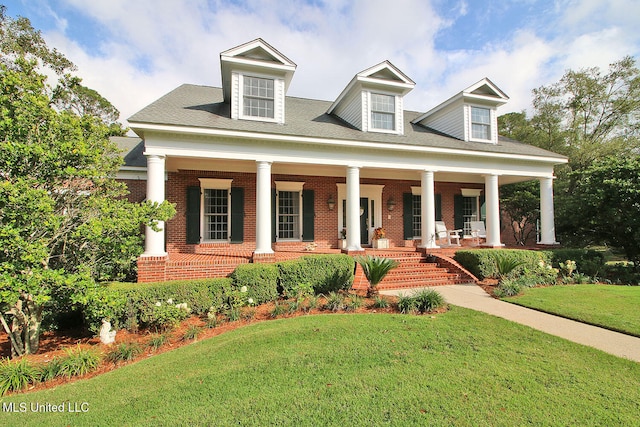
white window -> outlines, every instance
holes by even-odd
[[[471,116],[472,138],[474,139],[491,140],[491,125],[490,110],[486,108],[475,107],[471,107]]]
[[[243,93],[243,111],[245,116],[265,118],[274,118],[274,107],[275,103],[274,90],[274,79],[244,76]]]
[[[276,190],[277,198],[276,202],[277,222],[277,240],[289,240],[300,241],[302,237],[302,193],[304,182],[290,182],[276,181]]]
[[[371,127],[375,129],[390,130],[395,130],[395,97],[392,95],[388,95],[373,93],[371,95]]]
[[[200,178],[200,185],[202,189],[202,231],[203,241],[215,242],[228,241],[230,236],[231,211],[230,208],[231,204],[230,195],[231,184],[232,180],[228,179],[216,179]]]

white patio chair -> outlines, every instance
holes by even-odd
[[[486,239],[486,232],[485,225],[483,221],[470,221],[471,234],[472,238],[476,240],[476,245],[480,245],[480,239]]]
[[[447,246],[460,246],[460,235],[463,230],[451,230],[447,229],[446,224],[442,221],[435,221],[436,235],[436,240],[447,239]]]

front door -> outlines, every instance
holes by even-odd
[[[369,207],[368,209],[369,202],[369,198],[360,198],[360,213],[361,211],[360,220],[361,244],[365,245],[369,244]]]

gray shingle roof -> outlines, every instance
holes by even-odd
[[[144,141],[138,137],[128,137],[110,137],[110,140],[116,144],[120,151],[124,159],[124,163],[123,166],[142,167],[147,167],[146,158],[143,154],[144,150]]]
[[[289,136],[312,137],[354,141],[388,143],[492,153],[498,153],[564,159],[564,156],[500,136],[498,144],[490,144],[462,141],[418,124],[410,123],[422,113],[404,110],[405,135],[398,135],[359,131],[333,115],[326,114],[332,102],[294,97],[286,97],[285,124],[280,124],[246,120],[235,120],[230,118],[230,105],[223,103],[222,88],[184,84],[175,89],[133,115],[127,120],[135,130],[135,123],[182,126],[209,129],[219,129],[272,134]]]

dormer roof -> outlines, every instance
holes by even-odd
[[[332,104],[327,112],[331,114],[338,105],[354,90],[358,91],[365,87],[374,89],[390,91],[403,96],[409,92],[414,88],[416,83],[389,61],[385,60],[379,64],[357,73],[347,86]]]
[[[285,84],[285,90],[287,90],[291,81],[297,65],[283,54],[262,39],[258,38],[220,53],[222,83],[225,102],[230,102],[231,96],[231,76],[232,70],[239,70],[253,72],[265,73],[276,76],[283,77]]]
[[[496,107],[505,104],[510,98],[490,80],[486,77],[472,85],[435,107],[413,120],[412,123],[416,124],[428,117],[445,108],[455,102],[461,100],[464,102],[474,102]]]

